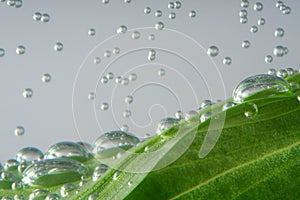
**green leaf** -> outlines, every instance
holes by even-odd
[[[246,102],[233,107],[227,110],[224,124],[222,129],[218,130],[211,129],[210,120],[199,124],[199,118],[183,122],[178,126],[166,130],[163,134],[143,143],[132,149],[120,159],[119,163],[115,164],[115,168],[108,171],[102,178],[95,182],[89,181],[82,189],[80,193],[67,199],[86,199],[93,194],[99,194],[99,199],[213,199],[297,199],[300,195],[300,103],[297,98],[299,91],[292,94],[268,97],[261,99],[251,98]],[[209,130],[222,132],[216,144],[205,158],[199,158],[199,151]],[[201,111],[200,115],[208,110],[214,113],[212,119],[220,119],[225,113],[221,110],[224,102],[213,106],[207,110]],[[257,105],[258,114],[252,118],[248,118],[243,114],[249,108],[249,103]],[[300,75],[298,74],[286,79],[290,82],[300,82]],[[94,159],[90,165],[91,170],[98,163]],[[51,191],[57,191],[60,186],[50,188]],[[31,190],[23,190],[23,194],[29,194]],[[0,196],[5,195],[5,191],[1,190]],[[8,189],[8,194],[13,194]],[[263,91],[259,96],[263,96]]]

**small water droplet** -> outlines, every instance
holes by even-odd
[[[175,1],[175,7],[176,9],[180,9],[182,4],[181,3],[180,1]]]
[[[163,30],[164,28],[164,23],[162,22],[157,22],[155,25],[155,29],[158,30]]]
[[[274,36],[277,37],[283,37],[285,33],[284,29],[282,28],[277,28],[274,33]]]
[[[242,43],[242,48],[249,48],[251,44],[250,41],[246,40],[245,39]]]
[[[242,9],[241,11],[240,9],[239,16],[242,17],[247,17],[248,13],[246,9]]]
[[[160,121],[158,124],[156,131],[157,134],[159,135],[164,131],[174,126],[180,125],[179,124],[179,120],[175,118],[174,118],[169,117],[165,118],[161,120]]]
[[[131,3],[131,0],[124,0],[124,3]]]
[[[213,102],[210,100],[204,100],[201,104],[199,109],[202,109],[210,107],[209,106],[213,105]]]
[[[88,35],[93,36],[95,36],[96,32],[97,31],[93,28],[92,28],[88,30]]]
[[[112,72],[108,72],[106,76],[107,79],[112,80],[114,78],[114,74]]]
[[[19,162],[15,159],[8,159],[4,164],[4,169],[8,171],[15,171],[17,168],[19,164]]]
[[[271,55],[267,55],[265,58],[265,62],[268,63],[272,63],[273,61],[273,57]]]
[[[286,70],[289,76],[294,75],[296,72],[293,68],[289,67],[287,68],[286,69]]]
[[[193,10],[189,12],[189,17],[194,18],[196,17],[196,11]]]
[[[282,10],[283,14],[287,15],[291,13],[291,8],[287,6]]]
[[[200,120],[201,124],[202,123],[209,119],[210,117],[211,119],[212,113],[213,112],[205,112],[201,115]]]
[[[1,48],[0,49],[0,57],[4,57],[5,55],[5,49]]]
[[[109,2],[109,0],[102,0],[103,5],[104,4],[108,4]]]
[[[299,91],[300,87],[300,85],[296,82],[291,82],[290,85],[291,91],[294,92]]]
[[[175,7],[175,3],[171,2],[168,3],[168,8],[170,9],[174,9]]]
[[[117,33],[120,34],[125,34],[127,31],[127,27],[125,25],[121,25],[117,30]]]
[[[132,81],[136,81],[137,79],[137,74],[133,73],[132,72],[129,76],[129,80]]]
[[[248,18],[246,17],[240,17],[240,23],[242,24],[246,24],[248,22]]]
[[[242,102],[246,99],[249,99],[250,96],[257,93],[253,98],[257,99],[260,98],[265,98],[270,96],[274,96],[280,94],[288,94],[290,91],[289,84],[283,79],[272,75],[264,74],[261,74],[249,77],[244,80],[237,86],[233,92],[233,96],[234,102],[238,103]],[[265,92],[263,93],[259,93],[263,90],[265,90]]]
[[[96,64],[100,64],[101,62],[101,58],[100,57],[96,57],[95,59],[94,57],[94,63]]]
[[[148,55],[148,60],[151,61],[155,60],[156,56],[156,51],[154,49],[150,49],[152,50],[149,50]]]
[[[249,6],[249,1],[247,0],[242,0],[241,3],[241,7],[246,8]]]
[[[279,8],[285,4],[281,1],[277,1],[275,5],[276,5],[277,8]]]
[[[111,131],[104,134],[97,138],[94,144],[94,148],[93,153],[98,157],[106,158],[115,156],[123,150],[127,150],[136,145],[140,142],[138,138],[131,134],[123,131],[118,130],[116,131]]]
[[[36,200],[45,199],[46,197],[49,193],[49,191],[47,190],[37,189],[33,191],[29,196],[29,200]]]
[[[172,12],[169,14],[169,19],[175,19],[176,17],[176,13]]]
[[[23,90],[23,97],[26,98],[31,98],[33,95],[33,90],[29,88],[27,88]]]
[[[254,25],[255,26],[251,26],[250,31],[252,33],[257,33],[258,29],[258,27]]]
[[[288,77],[288,73],[285,69],[281,69],[277,71],[276,75],[279,77],[284,78]]]
[[[151,12],[151,8],[150,7],[146,7],[144,10],[145,15],[146,14],[150,14]]]
[[[57,200],[61,199],[60,195],[59,195],[55,193],[52,193],[48,194],[45,200]]]
[[[123,86],[127,86],[129,83],[129,79],[127,78],[123,78],[121,82],[121,83]]]
[[[115,47],[113,50],[113,54],[117,55],[118,54],[119,54],[121,50],[119,49],[121,48]]]
[[[159,77],[160,76],[164,76],[166,73],[165,69],[159,69],[158,72]]]
[[[93,173],[92,180],[95,181],[96,181],[104,175],[109,168],[108,166],[104,164],[101,164],[95,168]]]
[[[265,25],[266,21],[264,18],[260,18],[258,21],[258,25],[262,26]]]
[[[42,13],[41,20],[42,22],[46,23],[50,21],[50,15],[46,13],[44,13],[43,15]]]
[[[272,75],[276,76],[277,72],[276,69],[275,69],[272,68],[268,70],[268,74],[271,75]]]
[[[132,39],[139,39],[141,35],[140,32],[136,31],[135,30],[132,34]]]
[[[125,103],[130,104],[133,102],[133,96],[129,95],[126,97],[125,98]]]
[[[16,181],[12,184],[12,188],[10,189],[15,190],[22,190],[23,189],[23,185],[22,182]]]
[[[223,60],[223,64],[226,65],[231,65],[232,61],[233,60],[229,57],[225,57]]]
[[[99,195],[97,194],[93,194],[89,196],[88,200],[97,200],[99,197]]]
[[[185,115],[185,120],[189,120],[197,117],[198,116],[198,112],[194,110],[192,110],[188,111]]]
[[[106,50],[103,55],[105,58],[110,58],[111,56],[111,51],[107,50]]]
[[[256,2],[253,7],[254,11],[262,11],[263,9],[263,4],[260,2]]]
[[[23,136],[25,133],[25,128],[22,126],[17,126],[14,131],[14,134],[17,136]]]
[[[122,82],[122,77],[121,76],[117,76],[115,79],[115,81],[118,85],[119,84]]]
[[[222,110],[222,111],[226,111],[226,110],[235,106],[237,104],[235,103],[230,101],[228,102],[227,102],[223,105]]]
[[[96,98],[96,94],[94,92],[90,92],[88,95],[88,99],[90,100],[94,100]]]
[[[121,125],[123,126],[119,129],[124,132],[128,132],[129,130],[129,126],[125,124],[126,125]]]
[[[76,192],[75,191],[78,187],[71,183],[68,183],[66,184],[61,187],[60,193],[62,197],[65,197],[69,196],[72,192]]]
[[[132,114],[130,110],[125,110],[123,114],[124,117],[127,118],[131,117]]]
[[[116,172],[115,172],[113,176],[113,180],[116,181],[121,173],[122,172],[118,171]]]
[[[273,54],[277,57],[281,57],[287,54],[287,48],[280,45],[279,45],[275,47],[273,51]]]
[[[218,47],[214,46],[210,46],[207,51],[207,54],[212,57],[216,57],[219,53],[219,51]]]
[[[244,115],[248,118],[252,118],[256,117],[256,116],[258,113],[258,108],[256,104],[250,102],[250,103],[245,104],[245,110]]]
[[[26,50],[25,46],[21,45],[19,45],[18,47],[17,45],[16,52],[18,55],[22,55],[25,54]]]
[[[62,51],[63,49],[63,44],[61,42],[57,42],[54,46],[54,50],[57,51]]]
[[[50,77],[52,76],[48,73],[45,74],[44,73],[41,79],[43,83],[49,83],[50,82],[52,77]]]
[[[128,186],[132,186],[133,182],[131,181],[129,181],[128,184]]]
[[[157,17],[161,17],[162,15],[162,11],[161,10],[157,10],[155,13],[156,18]]]
[[[102,84],[104,84],[108,83],[108,78],[105,76],[103,76],[100,81],[101,81]]]
[[[33,15],[33,20],[38,21],[40,21],[42,17],[42,14],[39,12],[35,12]]]
[[[155,35],[153,34],[151,34],[148,36],[148,40],[152,41],[155,40]]]

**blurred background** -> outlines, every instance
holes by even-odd
[[[299,39],[300,31],[297,20],[300,19],[300,1],[287,0],[283,2],[264,0],[249,2],[245,0],[160,1],[150,0],[91,0],[87,1],[71,0],[60,1],[56,0],[33,1],[1,0],[0,5],[0,68],[1,92],[0,117],[1,121],[0,132],[0,158],[2,162],[14,156],[19,149],[28,146],[38,147],[44,151],[51,145],[61,141],[84,141],[92,144],[98,136],[108,131],[122,129],[141,137],[154,135],[158,121],[167,116],[174,116],[176,111],[186,112],[190,110],[197,110],[203,100],[208,99],[214,101],[230,98],[233,90],[238,83],[248,76],[267,72],[271,68],[279,69],[289,67],[299,69]]]

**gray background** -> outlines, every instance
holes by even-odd
[[[0,160],[3,161],[14,156],[19,149],[28,146],[36,146],[45,151],[52,144],[64,140],[93,142],[99,135],[106,131],[117,129],[124,124],[128,124],[131,132],[141,137],[147,133],[154,134],[158,120],[166,116],[172,116],[178,110],[185,112],[192,109],[197,109],[202,100],[207,99],[217,100],[230,97],[233,89],[245,77],[260,73],[266,73],[269,68],[299,67],[299,40],[300,30],[298,26],[300,1],[283,1],[293,9],[291,15],[284,15],[275,5],[276,1],[261,0],[265,8],[260,12],[253,11],[253,0],[247,9],[248,13],[248,24],[239,24],[240,0],[221,1],[223,0],[182,1],[181,9],[168,9],[168,1],[132,0],[130,4],[120,0],[110,0],[109,4],[104,4],[99,0],[80,1],[74,0],[24,1],[22,8],[14,8],[7,6],[6,2],[0,2],[0,48],[5,48],[6,54],[0,60],[1,92],[0,117],[1,121],[0,132]],[[128,77],[129,73],[135,73],[139,76],[136,82],[130,82],[128,86],[117,85],[112,81],[105,85],[98,82],[100,78],[110,71],[117,75]],[[264,63],[264,56],[271,54],[276,44],[289,47],[289,53],[281,58],[277,58],[270,64]],[[47,23],[33,20],[32,16],[35,12],[48,13],[52,19]],[[220,50],[219,55],[212,59],[206,54],[206,49],[211,45],[217,45]],[[120,47],[121,53],[107,58],[102,57],[105,50],[111,50],[115,47]],[[24,99],[22,95],[23,88],[33,88],[34,94],[32,98]],[[147,59],[149,49],[157,49],[157,59],[151,63]],[[285,28],[285,35],[282,39],[274,37],[274,30],[279,27]],[[21,125],[26,129],[25,135],[18,137],[14,135],[14,128]],[[159,32],[152,27],[160,20],[165,24],[165,30]],[[116,30],[121,25],[125,25],[129,28],[126,34],[116,35]],[[56,42],[61,42],[65,45],[62,52],[54,52],[53,47]],[[44,73],[49,73],[53,76],[50,83],[42,83],[41,78]],[[134,93],[134,102],[129,106],[124,103],[124,97]],[[23,55],[17,55],[15,51],[18,45],[24,45],[27,52]],[[140,40],[132,40],[131,33],[137,28],[141,33]],[[230,66],[222,65],[222,59],[229,55],[233,60]],[[240,46],[243,40],[248,40],[252,43],[250,49],[244,49]],[[106,111],[100,111],[101,102],[108,102],[112,106]],[[132,110],[132,117],[128,119],[123,117],[123,112],[126,108]],[[87,97],[90,91],[96,91],[96,100],[90,101]],[[157,72],[161,67],[167,71],[165,77],[158,77]],[[96,65],[92,62],[96,55],[102,58],[101,64]],[[267,21],[264,26],[258,26],[257,20],[262,17]],[[89,28],[96,28],[96,36],[88,36]],[[249,31],[252,25],[257,25],[259,30],[254,34]],[[198,15],[194,18],[188,17],[190,10],[195,10]],[[156,41],[148,41],[148,34],[156,34]],[[160,9],[163,13],[162,17],[155,17],[154,12]],[[151,7],[151,13],[146,15],[143,11],[146,6]],[[172,12],[176,13],[176,19],[169,19],[168,15]]]

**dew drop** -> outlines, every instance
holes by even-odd
[[[29,163],[38,161],[42,160],[44,155],[43,154],[41,150],[37,148],[33,147],[26,147],[22,149],[16,154],[16,160],[21,163]]]
[[[176,17],[176,13],[172,12],[169,14],[169,19],[175,19]]]
[[[55,193],[51,193],[47,195],[45,200],[59,200],[61,198],[60,195],[59,195]]]
[[[168,118],[165,118],[161,120],[160,121],[158,124],[156,131],[157,134],[159,135],[164,131],[174,126],[180,125],[179,124],[179,120],[176,118],[166,117]]]
[[[88,35],[93,36],[95,36],[96,32],[97,31],[93,28],[92,28],[88,30]]]
[[[205,112],[201,115],[200,120],[201,124],[202,123],[209,119],[210,117],[211,119],[212,113],[213,112]]]
[[[77,161],[68,159],[59,158],[55,159],[45,160],[39,161],[27,167],[25,171],[23,172],[22,181],[25,185],[36,186],[48,187],[62,184],[76,181],[81,179],[81,177],[86,175],[88,169],[84,165]]]
[[[285,32],[283,28],[277,28],[274,33],[275,38],[276,37],[280,37],[280,38],[284,36]]]
[[[94,148],[93,153],[98,157],[106,158],[108,157],[112,157],[116,155],[124,150],[127,150],[136,145],[140,142],[138,138],[131,134],[123,131],[117,130],[118,131],[114,131],[108,132],[104,134],[97,138],[94,144]]]
[[[41,79],[43,83],[49,83],[50,82],[52,77],[50,77],[52,76],[48,73],[45,74],[44,73]]]
[[[197,117],[198,116],[198,112],[194,110],[192,110],[188,111],[185,115],[185,120],[189,120]]]
[[[222,107],[222,111],[225,111],[229,109],[230,108],[234,107],[236,104],[236,103],[229,101],[230,102],[226,102]]]
[[[44,13],[43,15],[42,13],[41,20],[42,22],[46,23],[50,21],[50,15],[46,13]]]
[[[175,116],[176,119],[181,120],[183,117],[183,112],[179,110],[180,111],[176,111]]]
[[[258,112],[258,108],[256,104],[250,102],[250,103],[245,104],[245,110],[244,115],[248,118],[253,118],[257,116]]]
[[[155,25],[155,29],[158,30],[163,30],[164,28],[164,23],[162,22],[157,22]]]
[[[109,168],[108,166],[104,164],[101,164],[95,168],[93,173],[92,180],[95,181],[96,181],[102,177],[106,172],[106,170],[107,172]]]
[[[96,98],[96,94],[93,92],[92,92],[88,94],[88,99],[90,100],[94,100]]]
[[[251,44],[250,41],[246,40],[245,39],[242,43],[242,48],[249,48]]]
[[[62,51],[63,49],[63,44],[61,42],[57,42],[54,46],[54,50],[57,51]]]
[[[5,49],[1,48],[0,49],[0,58],[5,56]]]
[[[258,27],[254,25],[254,26],[251,27],[250,30],[251,33],[257,33],[258,29]]]
[[[225,57],[223,60],[223,64],[226,65],[231,65],[232,61],[233,60],[229,57]]]
[[[25,54],[26,50],[25,46],[21,45],[19,45],[18,47],[17,45],[16,52],[18,55],[22,55]]]
[[[210,46],[207,51],[207,54],[212,57],[216,57],[219,53],[219,51],[218,47],[214,46]]]
[[[193,10],[189,12],[189,17],[194,18],[196,17],[196,11]]]
[[[97,200],[99,197],[99,195],[97,194],[93,194],[89,196],[88,200]]]
[[[151,12],[151,8],[150,7],[146,7],[144,10],[145,15],[146,14],[150,14]]]
[[[149,50],[148,55],[148,60],[150,61],[154,61],[156,57],[156,51],[154,49],[150,49],[152,50]]]
[[[94,57],[94,64],[100,64],[101,62],[101,58],[100,57],[96,57],[95,59]]]
[[[136,81],[137,79],[137,74],[133,73],[132,72],[129,76],[129,80],[132,81]]]
[[[117,30],[117,33],[120,34],[125,34],[127,31],[127,27],[125,25],[121,25]]]
[[[161,10],[157,10],[155,13],[156,18],[157,17],[161,17],[162,15],[162,11]]]
[[[132,39],[139,39],[141,35],[140,32],[136,31],[132,33]]]
[[[129,95],[126,97],[125,98],[125,103],[130,104],[133,102],[133,96]]]
[[[123,112],[123,116],[126,118],[132,117],[131,116],[132,114],[130,110],[126,110]]]
[[[25,133],[25,128],[22,126],[17,126],[14,131],[14,134],[17,136],[23,136]]]
[[[254,11],[262,11],[263,9],[263,4],[260,2],[256,2],[253,7]]]
[[[257,94],[252,98],[256,99],[260,98],[264,98],[277,95],[280,94],[288,94],[290,91],[289,84],[283,79],[272,75],[264,74],[260,74],[258,75],[252,76],[247,78],[240,83],[238,85],[233,92],[233,96],[234,102],[239,103],[244,101],[248,99],[255,94]],[[259,93],[264,90],[267,90],[263,93]]]
[[[271,55],[267,55],[265,58],[265,62],[268,63],[272,63],[273,61],[273,57]]]
[[[49,159],[60,158],[66,158],[76,160],[82,162],[86,161],[89,159],[89,155],[87,151],[80,145],[76,143],[72,142],[60,142],[51,146],[45,154],[44,157],[45,160]]]
[[[158,72],[159,77],[160,76],[164,76],[166,73],[165,69],[159,69]]]
[[[60,190],[60,193],[62,197],[66,197],[69,196],[72,192],[76,192],[75,191],[78,187],[71,183],[66,183],[68,184],[63,185]]]
[[[29,196],[29,200],[36,200],[45,199],[46,197],[49,193],[49,191],[47,190],[37,189],[33,191]]]

